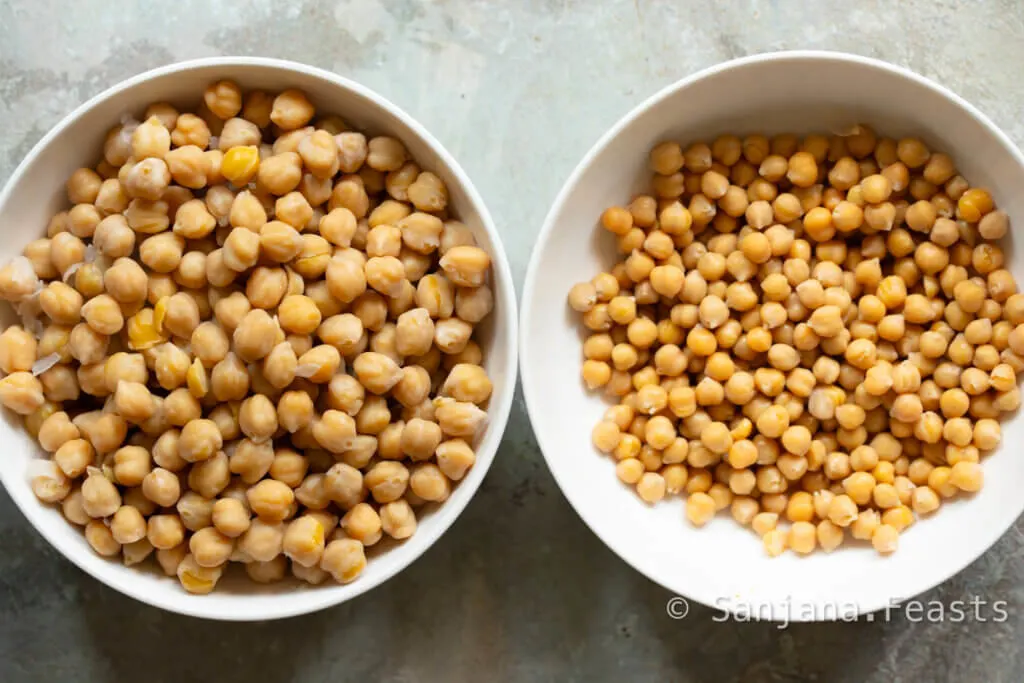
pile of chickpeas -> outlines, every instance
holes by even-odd
[[[108,133],[99,165],[75,171],[65,185],[72,208],[53,217],[44,237],[27,244],[22,255],[0,269],[0,297],[12,303],[24,322],[0,333],[0,403],[17,414],[52,459],[33,462],[30,484],[40,500],[58,505],[96,552],[134,566],[151,556],[190,593],[210,593],[230,562],[239,562],[255,582],[279,581],[289,572],[309,583],[353,581],[366,567],[365,549],[386,535],[399,541],[415,533],[419,506],[442,502],[475,461],[474,442],[486,425],[486,406],[492,389],[473,330],[493,309],[489,257],[466,227],[449,216],[448,191],[439,176],[420,168],[397,138],[364,136],[335,116],[319,117],[302,91],[244,93],[230,80],[209,85],[196,113],[184,113],[163,102],[149,106],[141,123],[127,119]]]
[[[899,534],[961,492],[974,493],[983,486],[981,459],[1000,445],[1000,417],[1021,405],[1017,377],[1024,369],[1024,302],[997,243],[1008,231],[1009,221],[985,189],[970,186],[950,157],[913,138],[894,140],[861,125],[843,135],[720,136],[710,144],[664,142],[651,149],[652,193],[604,211],[600,224],[614,236],[622,260],[611,269],[573,287],[567,299],[590,333],[583,346],[582,382],[616,402],[592,431],[594,446],[615,458],[617,476],[649,503],[684,492],[687,519],[701,527],[723,509],[762,538],[766,553],[832,551],[850,538],[870,542],[880,554],[896,551]]]

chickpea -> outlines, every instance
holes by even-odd
[[[313,105],[309,102],[304,93],[298,90],[291,89],[284,91],[274,99],[269,117],[272,122],[284,130],[295,130],[307,124],[312,119],[315,112]]]
[[[121,506],[121,497],[115,486],[98,470],[92,469],[81,486],[83,508],[90,517],[99,518],[110,516]]]
[[[204,419],[194,419],[185,424],[181,432],[178,444],[178,455],[184,460],[191,463],[200,462],[213,457],[222,446],[223,442],[220,431],[212,420]]]
[[[269,562],[282,553],[284,529],[282,522],[271,522],[259,519],[253,519],[248,528],[239,538],[237,547],[254,561]]]
[[[409,480],[409,473],[406,467],[400,463],[391,461],[382,461],[371,467],[364,477],[364,483],[375,500],[380,503],[389,503],[398,499],[404,494]]]
[[[220,498],[213,504],[211,520],[214,528],[226,537],[231,538],[237,538],[245,533],[251,525],[250,513],[246,503],[233,498]]]
[[[35,495],[44,503],[56,503],[65,499],[71,492],[72,482],[58,465],[52,461],[33,461],[32,464],[38,466],[31,468],[30,485]]]
[[[161,159],[169,151],[171,143],[170,132],[155,115],[138,126],[131,132],[131,152],[133,158],[140,161],[151,157]]]
[[[225,564],[234,549],[234,542],[232,538],[225,535],[213,527],[207,526],[196,531],[189,539],[189,548],[196,564],[201,567],[208,568],[217,568]]]
[[[275,345],[278,327],[272,318],[263,309],[253,309],[244,315],[233,332],[233,344],[234,352],[243,360],[249,362],[256,361],[268,355]]]
[[[4,373],[11,374],[17,372],[29,372],[37,358],[37,339],[23,328],[17,325],[6,328],[0,336],[0,368]]]
[[[327,410],[312,424],[313,436],[322,447],[334,453],[341,453],[351,446],[356,434],[356,426],[351,416],[346,413],[335,410]]]
[[[331,541],[324,549],[320,563],[320,568],[331,575],[334,580],[340,583],[348,583],[356,579],[366,567],[366,561],[363,543],[353,538],[345,538]]]
[[[381,520],[376,510],[366,503],[357,503],[344,516],[341,521],[341,527],[350,538],[354,539],[366,546],[375,544],[382,537],[382,525]]]
[[[0,380],[0,403],[19,414],[28,415],[40,407],[44,401],[43,387],[40,381],[29,372],[18,371],[10,374]]]

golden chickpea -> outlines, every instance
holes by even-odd
[[[961,195],[957,201],[957,216],[962,219],[972,223],[980,221],[983,217],[994,209],[994,203],[992,198],[988,191],[978,188],[972,188],[967,190]]]

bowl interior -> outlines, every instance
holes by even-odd
[[[139,118],[148,104],[162,100],[194,112],[208,83],[223,78],[233,79],[244,89],[259,88],[273,92],[295,87],[304,90],[321,113],[338,114],[353,127],[369,134],[388,134],[401,139],[420,166],[438,174],[448,187],[453,214],[471,228],[479,244],[492,255],[495,310],[480,327],[479,340],[485,351],[485,365],[496,389],[489,404],[489,427],[477,446],[477,462],[445,503],[419,516],[418,530],[409,540],[369,551],[370,560],[361,578],[349,585],[326,584],[315,588],[292,580],[265,587],[248,582],[241,570],[233,567],[210,596],[192,596],[158,572],[127,568],[97,556],[86,543],[80,529],[69,524],[56,509],[41,504],[27,487],[26,466],[29,460],[46,455],[10,414],[0,424],[0,440],[9,447],[0,462],[0,479],[13,499],[41,534],[84,570],[128,595],[166,609],[211,618],[250,620],[292,616],[340,603],[384,581],[422,554],[456,518],[479,486],[497,450],[511,405],[516,373],[515,298],[510,271],[499,240],[482,202],[457,164],[430,135],[402,111],[364,88],[318,69],[274,60],[227,58],[174,65],[128,80],[84,105],[48,134],[15,172],[0,200],[0,262],[18,255],[29,240],[44,233],[50,217],[66,205],[64,182],[78,166],[93,166],[101,157],[103,137],[125,114]]]
[[[579,378],[582,334],[577,316],[564,303],[570,286],[608,268],[616,261],[613,240],[596,223],[608,205],[628,202],[634,192],[649,191],[648,150],[659,141],[674,139],[684,145],[723,133],[839,132],[861,122],[888,136],[918,135],[934,149],[950,153],[970,183],[991,189],[998,204],[1016,221],[1024,222],[1024,164],[1013,145],[975,110],[951,94],[907,72],[871,60],[824,53],[793,53],[763,56],[726,64],[664,91],[624,119],[583,160],[557,199],[535,248],[524,293],[521,338],[523,385],[532,423],[550,467],[568,499],[588,525],[629,564],[668,589],[715,607],[773,604],[794,619],[828,618],[821,609],[874,610],[892,600],[909,598],[947,578],[985,551],[1023,511],[1024,501],[1015,485],[1024,478],[1024,462],[1013,450],[1024,436],[1024,423],[1017,414],[1003,421],[1003,447],[985,459],[985,488],[971,499],[945,503],[938,514],[918,523],[901,536],[899,552],[881,558],[868,545],[849,540],[838,552],[799,557],[790,552],[775,560],[766,556],[756,535],[734,522],[725,511],[700,531],[685,521],[682,499],[673,496],[650,508],[615,477],[613,460],[597,452],[590,442],[591,429],[608,404],[600,397],[586,392]],[[1006,240],[1005,247],[1014,276],[1024,282],[1024,239]],[[806,615],[797,610],[811,604]]]

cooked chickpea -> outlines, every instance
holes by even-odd
[[[0,270],[0,296],[21,306],[24,326],[8,326],[0,336],[0,403],[25,416],[26,428],[53,457],[30,482],[44,502],[58,502],[100,555],[122,554],[125,565],[137,564],[155,551],[160,567],[194,594],[210,593],[228,561],[244,562],[253,581],[281,580],[291,562],[296,576],[311,583],[353,580],[367,563],[363,549],[387,535],[402,540],[416,531],[415,505],[443,501],[476,460],[472,444],[487,418],[483,409],[493,390],[473,328],[494,310],[495,293],[487,284],[491,262],[468,227],[449,217],[449,190],[440,176],[414,162],[400,140],[384,136],[368,139],[334,115],[315,119],[312,103],[298,90],[244,93],[230,80],[210,84],[196,115],[159,102],[148,107],[143,123],[129,121],[109,131],[100,165],[75,171],[65,186],[72,206],[51,218],[46,233]],[[637,247],[668,263],[634,292],[637,308],[678,293],[684,283],[681,256],[694,217],[680,204],[664,207],[647,195],[605,222],[640,229]],[[684,341],[682,328],[659,327],[635,311],[622,334],[647,361],[662,338]],[[623,285],[608,273],[573,295],[576,307],[594,311],[595,326],[612,325],[606,307]],[[727,186],[722,216],[741,217],[749,204],[745,188]],[[659,196],[679,197],[683,191],[682,151]],[[665,407],[668,396],[651,367],[644,399]],[[641,488],[649,500],[663,496],[667,480],[651,471]],[[740,160],[739,140],[716,141],[716,160]],[[753,264],[733,260],[729,272],[753,278]],[[660,468],[661,458],[648,445],[642,467]],[[654,420],[650,439],[659,445],[668,439]],[[712,371],[725,381],[728,365],[717,357]],[[77,406],[88,397],[107,400],[104,406]],[[338,531],[332,504],[347,512]],[[734,176],[743,187],[754,178],[751,170]],[[656,266],[637,258],[636,273]],[[32,315],[47,316],[37,333]],[[72,401],[74,420],[60,407]]]

